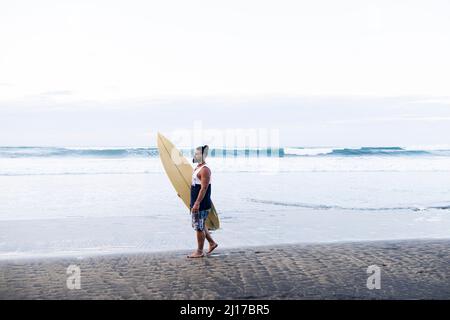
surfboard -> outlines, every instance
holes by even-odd
[[[193,171],[193,167],[190,163],[176,147],[165,137],[160,133],[157,134],[157,144],[160,156],[160,158],[166,173],[177,194],[181,199],[187,208],[190,209],[190,190]],[[220,223],[217,212],[213,203],[205,223],[209,230],[215,230],[220,228]]]

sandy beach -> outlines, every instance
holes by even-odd
[[[450,299],[450,240],[410,240],[321,244],[286,245],[219,250],[208,258],[190,260],[185,257],[186,252],[147,253],[123,255],[107,255],[84,258],[60,258],[5,261],[0,262],[0,299]],[[368,290],[367,285],[367,268],[373,264],[381,268],[380,289]],[[81,272],[80,289],[67,289],[67,269],[69,265],[77,265]]]

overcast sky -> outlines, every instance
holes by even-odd
[[[443,144],[450,140],[450,5],[448,0],[430,0],[364,1],[358,0],[278,1],[195,1],[174,0],[156,1],[45,1],[1,0],[0,5],[0,145],[148,145],[157,130],[168,131],[183,127],[191,128],[196,119],[213,128],[260,127],[279,129],[282,145],[380,145]]]

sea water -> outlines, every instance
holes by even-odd
[[[365,148],[342,148],[324,147],[310,148],[292,147],[273,150],[243,149],[236,150],[212,149],[208,162],[212,172],[212,197],[221,219],[221,229],[212,233],[221,248],[292,243],[408,239],[450,238],[450,151],[446,149],[393,147]],[[196,246],[189,213],[177,196],[165,174],[156,148],[72,148],[0,147],[0,259],[74,255],[81,257],[93,254],[142,252],[173,250],[190,250]],[[193,150],[183,150],[188,157]]]

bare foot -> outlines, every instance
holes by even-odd
[[[207,253],[208,255],[211,254],[214,250],[215,249],[219,246],[217,245],[219,244],[215,243],[211,245],[210,244],[209,249]]]
[[[204,257],[204,255],[203,251],[197,250],[195,251],[190,255],[187,256],[187,258],[200,258]]]

